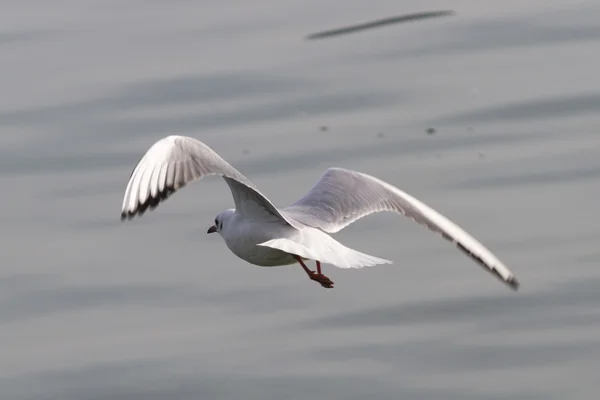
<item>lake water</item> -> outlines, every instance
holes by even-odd
[[[366,1],[140,1],[0,1],[0,183],[4,188],[0,213],[0,396],[3,400],[172,399],[545,399],[595,399],[600,388],[600,211],[600,2],[544,0]],[[277,205],[288,205],[307,191],[329,165],[365,171],[398,186],[445,214],[487,245],[517,274],[522,288],[515,294],[441,238],[402,216],[376,215],[360,221],[334,236],[345,244],[395,263],[351,272],[324,266],[337,287],[329,291],[308,280],[300,267],[257,268],[233,256],[219,237],[205,234],[217,213],[234,205],[227,186],[217,177],[190,185],[143,218],[123,224],[118,217],[125,186],[133,166],[155,140],[172,133],[191,135],[206,142],[247,176]],[[317,31],[405,13],[443,9],[455,10],[456,16],[409,23],[318,41],[305,41],[304,36]]]

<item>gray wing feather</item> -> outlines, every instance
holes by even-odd
[[[178,190],[191,182],[210,175],[221,175],[229,185],[237,212],[244,213],[255,212],[259,209],[272,215],[292,226],[293,222],[281,214],[273,204],[243,175],[223,159],[209,147],[197,139],[184,136],[172,135],[159,140],[153,144],[139,161],[131,174],[125,190],[120,219],[124,220],[143,215],[147,209],[152,210]]]
[[[329,233],[335,233],[359,219],[373,213],[385,211],[395,212],[406,216],[438,233],[451,242],[480,265],[515,290],[518,288],[519,284],[515,276],[500,260],[478,241],[457,225],[425,204],[397,188],[372,176],[358,172],[340,168],[329,168],[308,193],[298,201],[282,210],[283,215],[303,224],[317,228]]]

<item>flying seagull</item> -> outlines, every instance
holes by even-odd
[[[455,15],[453,11],[430,11],[426,12],[422,12],[386,18],[362,23],[355,25],[318,32],[306,36],[306,40],[310,40],[321,39],[329,37],[352,33],[368,29],[376,28],[388,25],[413,21],[430,18],[432,18]]]
[[[333,288],[333,282],[322,273],[321,263],[328,263],[340,268],[359,268],[381,264],[390,264],[391,261],[368,255],[345,246],[329,236],[361,218],[376,212],[389,211],[402,214],[438,233],[454,244],[485,269],[516,291],[520,285],[514,274],[490,251],[456,224],[420,201],[390,184],[367,174],[341,168],[329,168],[303,197],[288,207],[278,209],[244,176],[208,146],[195,138],[172,135],[160,139],[151,146],[133,169],[125,190],[121,214],[122,221],[131,219],[153,209],[175,192],[189,183],[210,175],[221,175],[230,188],[236,206],[218,214],[206,233],[219,233],[230,250],[238,257],[252,264],[267,267],[300,264],[309,277],[326,288]],[[312,271],[306,265],[307,259],[316,261],[316,271]]]

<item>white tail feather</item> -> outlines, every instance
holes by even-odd
[[[383,259],[362,253],[342,245],[336,247],[335,251],[316,252],[299,243],[293,241],[289,239],[282,238],[270,240],[257,245],[264,246],[273,248],[308,259],[319,261],[323,263],[331,264],[337,267],[346,269],[351,268],[360,268],[382,264],[391,264],[391,261]]]

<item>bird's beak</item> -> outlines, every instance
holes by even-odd
[[[214,226],[212,226],[208,229],[207,234],[210,234],[216,232],[217,230],[216,226],[212,225]]]

